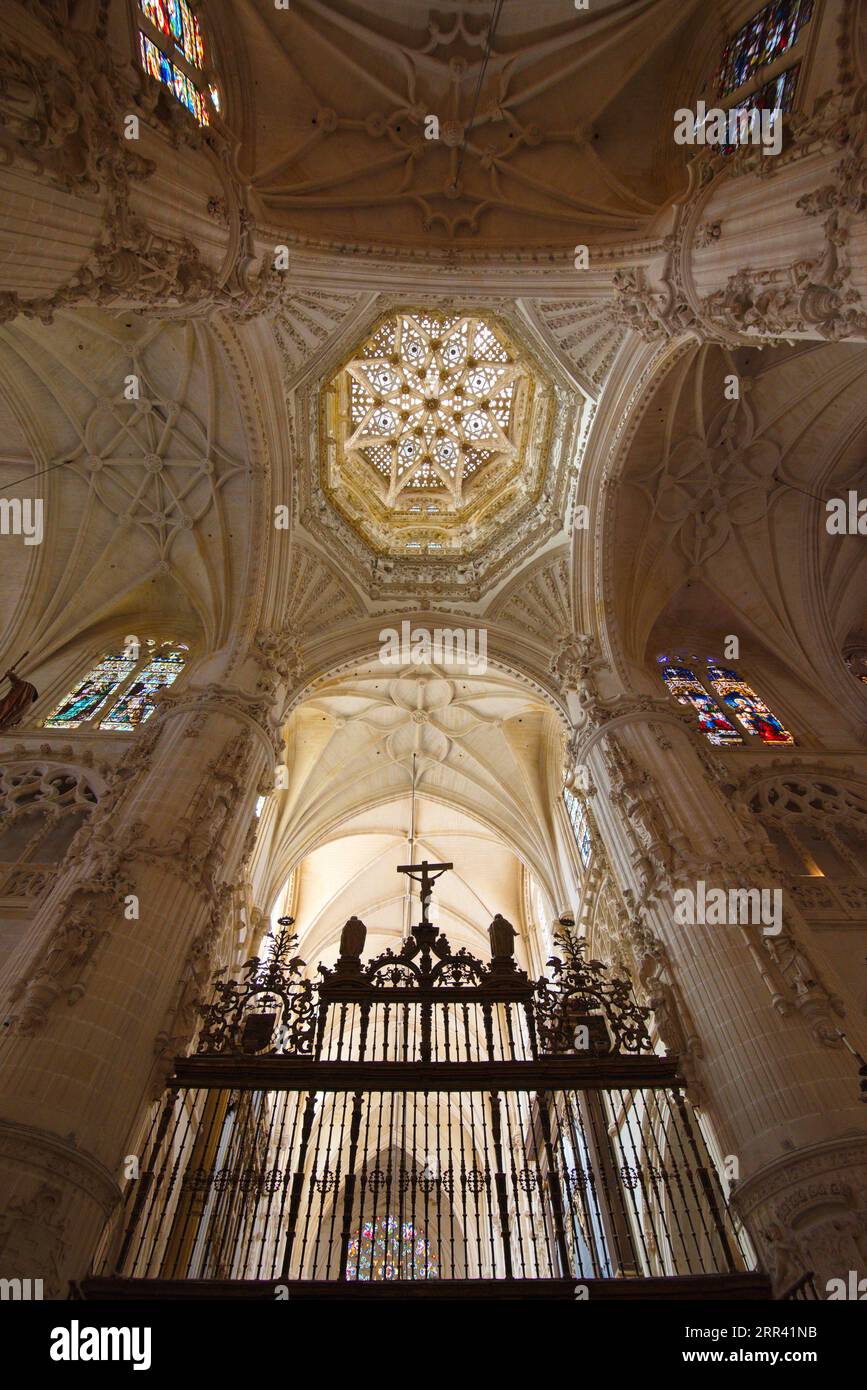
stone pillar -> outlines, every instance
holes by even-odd
[[[133,1150],[145,1103],[160,1089],[172,1059],[192,1033],[193,999],[203,991],[208,963],[226,913],[233,879],[253,846],[255,799],[273,774],[275,741],[266,698],[215,685],[162,694],[161,705],[121,762],[107,794],[73,842],[54,887],[39,908],[33,936],[42,942],[12,992],[0,1054],[0,1185],[5,1211],[0,1218],[0,1276],[43,1278],[47,1297],[64,1297],[68,1280],[86,1274],[101,1230],[119,1196],[123,1157]]]
[[[594,814],[632,917],[627,925],[646,978],[656,979],[663,1006],[676,1012],[681,997],[689,1017],[665,1019],[668,1029],[693,1042],[684,1067],[697,1101],[708,1109],[724,1153],[737,1159],[739,1174],[733,1200],[780,1292],[808,1269],[823,1292],[828,1278],[841,1277],[867,1259],[867,1146],[856,1064],[839,1040],[843,1009],[827,983],[801,914],[784,893],[780,934],[764,934],[762,924],[690,925],[677,921],[675,893],[703,881],[707,888],[771,888],[782,881],[764,832],[722,793],[719,767],[688,714],[673,708],[670,700],[617,692],[614,678],[595,675],[605,664],[585,656],[576,671],[579,731],[574,744],[575,761],[589,769]],[[858,1023],[844,1025],[857,1042]]]

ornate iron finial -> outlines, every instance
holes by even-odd
[[[555,929],[554,939],[563,954],[547,961],[554,980],[539,980],[536,991],[536,1002],[542,1051],[552,1054],[586,1051],[591,1056],[611,1052],[633,1053],[651,1050],[651,1041],[644,1023],[652,1011],[636,1003],[629,982],[611,976],[601,961],[585,959],[585,942],[563,926]]]
[[[216,972],[213,1001],[200,1009],[202,1023],[197,1052],[201,1053],[292,1054],[309,1055],[313,1049],[316,1016],[314,983],[302,975],[306,964],[296,953],[298,938],[289,929],[294,923],[292,916],[278,919],[280,931],[266,938],[264,944],[273,943],[266,957],[252,956],[241,969],[241,981],[220,979],[224,971]]]

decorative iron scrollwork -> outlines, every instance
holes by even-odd
[[[390,948],[371,960],[359,975],[364,982],[377,988],[431,988],[437,986],[462,986],[480,984],[488,972],[483,963],[464,948],[453,953],[446,936],[429,923],[423,923],[414,927],[412,933],[397,952]],[[339,968],[335,972],[320,966],[323,977],[336,978],[346,973]]]
[[[627,981],[610,976],[601,961],[585,959],[585,943],[564,927],[555,931],[555,941],[563,955],[551,957],[547,963],[553,974],[553,980],[542,979],[536,984],[535,1001],[540,1047],[545,1054],[586,1053],[591,1056],[612,1053],[636,1053],[651,1050],[651,1041],[644,1024],[651,1011],[637,1004]]]
[[[213,1000],[200,1009],[202,1024],[197,1050],[198,1054],[312,1055],[317,1015],[315,984],[302,974],[307,965],[295,952],[298,938],[287,929],[293,924],[293,918],[280,918],[281,931],[266,939],[274,944],[266,958],[253,956],[242,966],[242,980],[220,979],[223,971],[217,972]]]

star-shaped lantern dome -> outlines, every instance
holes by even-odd
[[[513,494],[524,463],[534,377],[501,325],[479,315],[425,310],[401,310],[385,316],[332,379],[325,392],[326,412],[323,435],[327,448],[326,486],[336,504],[378,549],[395,555],[469,549],[477,516]]]

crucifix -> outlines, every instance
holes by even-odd
[[[398,866],[397,871],[408,875],[411,880],[421,884],[422,925],[430,925],[428,911],[432,894],[433,884],[444,872],[453,868],[453,863],[436,863],[432,864],[425,860],[419,865],[411,865]]]

